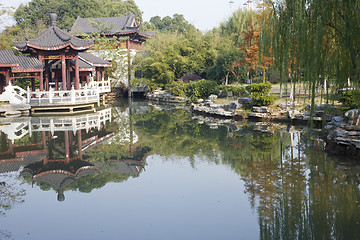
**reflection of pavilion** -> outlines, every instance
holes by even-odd
[[[98,167],[94,165],[82,160],[82,156],[83,150],[98,143],[102,140],[109,138],[114,134],[106,131],[106,123],[111,121],[111,109],[105,109],[98,112],[84,115],[58,118],[20,118],[0,127],[0,173],[17,171],[24,167],[20,175],[27,177],[31,177],[33,182],[44,183],[50,184],[59,194],[59,200],[64,200],[63,189],[70,184],[85,176],[92,174],[98,171]]]
[[[54,160],[45,160],[42,162],[35,163],[25,167],[23,171],[21,172],[21,176],[26,177],[31,177],[34,182],[39,182],[46,183],[52,186],[58,193],[58,200],[62,202],[65,198],[63,193],[65,188],[70,184],[76,181],[82,177],[90,175],[97,173],[99,169],[85,161],[81,161],[78,157],[68,162],[64,161]]]
[[[64,191],[71,189],[76,189],[80,191],[90,192],[92,189],[102,187],[108,182],[117,182],[124,181],[130,177],[138,177],[143,168],[143,162],[149,152],[148,148],[137,148],[128,153],[119,155],[117,150],[109,157],[101,156],[106,161],[95,162],[87,160],[93,159],[91,151],[83,158],[83,153],[107,140],[114,137],[114,133],[107,130],[108,122],[111,122],[111,109],[105,109],[94,113],[75,116],[66,116],[53,118],[37,117],[27,117],[13,119],[7,124],[0,126],[0,173],[15,171],[21,171],[20,175],[30,182],[35,183],[42,189],[54,189],[58,194],[58,200],[61,201],[65,200]],[[112,146],[107,144],[100,148],[108,146]],[[2,121],[9,121],[7,118]]]

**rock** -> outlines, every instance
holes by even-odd
[[[217,95],[211,94],[208,98],[211,100],[215,100],[219,97]]]
[[[197,99],[196,103],[199,104],[203,103],[204,101],[204,99]]]
[[[233,110],[240,108],[241,108],[242,105],[238,103],[234,102],[232,102],[229,104],[224,105],[224,109],[228,111]]]
[[[291,119],[295,119],[299,117],[299,115],[303,115],[302,114],[300,111],[296,110],[289,110],[291,111],[287,111],[287,118]]]
[[[205,106],[210,106],[210,105],[215,103],[215,101],[213,100],[205,100],[203,104]]]
[[[334,123],[345,122],[345,118],[341,116],[336,116],[332,118],[331,121],[332,122]]]
[[[265,119],[269,117],[269,114],[265,113],[257,113],[252,112],[247,114],[248,118],[261,118]]]
[[[239,104],[246,105],[250,105],[252,101],[252,99],[250,98],[239,98],[238,101]]]
[[[347,131],[339,129],[337,129],[334,131],[334,135],[337,137],[345,137],[347,135]]]
[[[243,114],[243,110],[239,109],[235,109],[237,110],[234,110],[234,115],[237,116],[242,116]]]
[[[345,117],[346,117],[351,120],[357,119],[359,116],[359,110],[357,109],[354,109],[350,110],[345,113]]]
[[[315,104],[315,109],[318,110],[322,111],[326,109],[326,108],[330,109],[328,108],[334,108],[334,106],[330,104],[322,103],[324,104],[318,103]]]
[[[252,111],[258,113],[270,113],[270,112],[268,108],[269,107],[262,106],[260,107],[253,107]]]
[[[299,106],[300,104],[296,102],[288,101],[287,102],[281,103],[278,105],[281,109],[286,110],[290,110],[294,108],[295,106]]]
[[[345,128],[347,131],[360,131],[360,126],[354,125],[346,125]]]
[[[218,108],[222,108],[222,105],[218,104],[211,104],[208,106],[215,109]]]

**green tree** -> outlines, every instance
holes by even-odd
[[[171,83],[186,74],[197,74],[205,78],[209,68],[214,65],[217,52],[212,36],[203,36],[199,31],[189,31],[184,34],[173,32],[159,33],[155,39],[150,39],[144,47],[145,54],[139,56],[138,65],[138,70],[141,71],[144,78],[150,79],[156,84],[163,86]]]
[[[111,17],[115,16],[128,15],[131,13],[135,14],[137,20],[140,24],[142,21],[142,13],[133,0],[128,0],[124,1],[120,0],[106,0],[102,1],[98,0],[66,0],[62,1],[50,0],[33,0],[25,5],[23,4],[18,7],[14,14],[15,19],[20,28],[24,29],[34,27],[40,20],[45,26],[49,26],[49,14],[53,12],[58,15],[58,26],[63,29],[67,29],[72,26],[78,16],[85,18],[94,17]]]
[[[184,33],[190,30],[195,30],[195,27],[186,20],[182,14],[174,14],[172,17],[168,16],[162,18],[159,16],[155,16],[151,18],[149,22],[145,22],[144,26],[143,27],[144,30],[149,30],[154,31],[154,30],[162,32],[175,32]]]

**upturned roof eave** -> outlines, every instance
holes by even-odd
[[[62,45],[50,47],[45,47],[39,46],[29,43],[27,43],[27,47],[22,49],[18,48],[15,46],[16,49],[20,51],[26,51],[28,47],[30,47],[34,49],[49,51],[54,51],[63,49],[70,46],[71,48],[75,50],[80,51],[86,50],[94,46],[94,43],[91,44],[86,46],[80,47],[75,46],[71,43],[69,42]]]

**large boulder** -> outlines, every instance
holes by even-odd
[[[354,109],[350,110],[345,113],[345,118],[346,116],[349,120],[353,120],[359,118],[359,110],[357,109]]]

